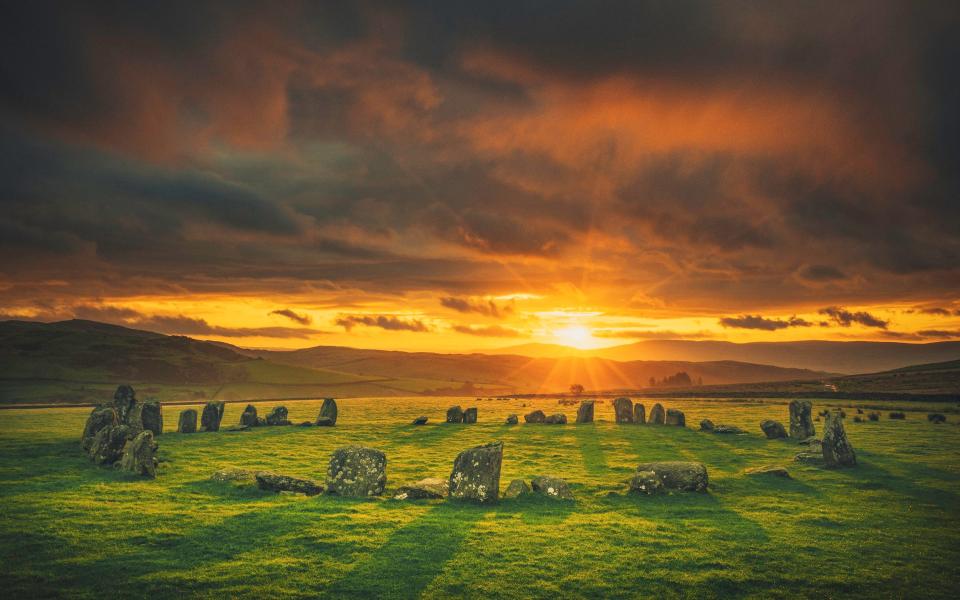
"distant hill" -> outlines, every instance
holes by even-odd
[[[557,393],[578,382],[590,390],[645,387],[651,377],[659,380],[683,372],[705,384],[721,384],[825,378],[829,373],[731,361],[618,361],[593,357],[534,358],[514,355],[414,353],[324,346],[292,351],[247,350],[225,344],[159,334],[90,321],[76,320],[53,323],[0,321],[0,402],[91,402],[106,399],[119,382],[134,384],[140,392],[163,400],[252,399],[339,396],[389,396],[418,394],[487,395],[523,392]]]
[[[621,361],[648,360],[681,361],[735,361],[851,374],[877,372],[918,364],[939,362],[960,359],[960,342],[941,342],[917,344],[896,342],[827,341],[771,342],[735,343],[723,341],[649,340],[629,344],[588,351],[579,351],[549,344],[528,344],[506,348],[488,353],[505,354],[520,354],[535,357],[568,355],[572,352],[582,356],[589,356]]]

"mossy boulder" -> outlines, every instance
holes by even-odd
[[[284,405],[274,407],[266,417],[266,424],[269,426],[274,426],[289,425],[290,423],[288,416],[288,410]]]
[[[426,416],[420,416],[416,418],[415,418],[412,423],[414,425],[425,425],[428,421],[428,417]]]
[[[312,480],[296,478],[270,472],[256,472],[255,477],[257,487],[263,490],[277,492],[284,492],[300,493],[310,496],[318,495],[323,493],[323,486]]]
[[[462,422],[466,424],[472,424],[477,422],[478,414],[478,409],[475,407],[471,407],[466,409],[463,413],[463,418]]]
[[[345,446],[334,451],[329,462],[327,473],[327,487],[329,493],[342,496],[353,497],[360,497],[377,496],[382,494],[386,483],[386,468],[387,460],[385,455],[382,451],[372,448],[357,446]]]
[[[81,446],[84,451],[89,451],[93,443],[95,436],[102,430],[108,427],[118,424],[117,414],[112,407],[101,406],[93,409],[86,422],[81,439]]]
[[[576,423],[592,423],[594,419],[595,408],[595,404],[594,400],[585,400],[581,402],[577,412]]]
[[[459,405],[448,408],[446,415],[446,423],[462,423],[464,419],[464,413],[461,407]]]
[[[252,404],[248,404],[241,415],[239,423],[244,426],[251,427],[256,427],[258,424],[258,416],[256,407]]]
[[[531,481],[531,486],[533,493],[539,494],[553,498],[568,500],[573,500],[574,496],[568,484],[565,480],[559,478],[547,476],[536,476]]]
[[[565,414],[560,413],[556,413],[548,416],[544,419],[543,423],[548,424],[567,424],[567,418]]]
[[[706,432],[713,432],[715,425],[711,420],[707,419],[703,419],[700,423],[700,430]]]
[[[667,409],[665,417],[665,424],[672,426],[685,427],[685,414],[681,411],[677,409]]]
[[[778,421],[768,419],[761,422],[760,426],[767,439],[781,439],[787,437],[787,432],[784,426]]]
[[[158,445],[151,430],[144,430],[126,442],[120,462],[120,469],[150,478],[156,478],[157,463],[156,454]]]
[[[524,419],[526,423],[542,423],[545,421],[546,417],[545,413],[541,410],[538,409],[524,415]]]
[[[708,475],[706,467],[702,463],[689,461],[665,461],[639,464],[637,468],[637,473],[648,471],[653,472],[663,485],[665,491],[683,491],[706,492],[708,484]]]
[[[746,469],[744,473],[749,476],[772,477],[776,477],[789,479],[791,478],[786,468],[779,466],[761,466]]]
[[[503,452],[503,443],[498,441],[465,450],[459,453],[454,462],[454,466],[449,479],[449,496],[456,499],[467,500],[482,503],[496,502],[499,495],[499,483]]]
[[[504,498],[517,498],[527,494],[532,493],[532,489],[527,483],[527,482],[521,479],[514,479],[508,485],[504,493]]]
[[[186,409],[180,412],[178,420],[178,427],[177,431],[180,433],[195,433],[197,430],[197,411],[194,409]]]

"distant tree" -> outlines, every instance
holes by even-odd
[[[702,386],[703,384],[703,380],[701,375],[697,380],[697,384],[698,386]]]
[[[649,379],[649,387],[654,387],[657,385],[655,377],[652,377],[652,375]]]
[[[569,392],[577,396],[583,394],[585,389],[583,385],[579,384],[572,384],[569,388]]]

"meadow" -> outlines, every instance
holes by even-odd
[[[854,469],[828,470],[791,461],[800,448],[793,440],[765,440],[757,424],[767,417],[787,423],[786,400],[666,400],[664,405],[685,410],[688,428],[614,424],[610,402],[598,402],[595,424],[573,425],[576,406],[558,406],[555,400],[481,400],[457,398],[340,399],[340,418],[335,428],[269,427],[240,432],[175,434],[178,406],[164,408],[165,433],[159,437],[161,465],[157,480],[144,480],[89,463],[78,447],[88,408],[0,410],[0,581],[6,598],[229,597],[509,598],[772,597],[954,598],[960,581],[960,430],[956,413],[943,425],[928,424],[922,404],[903,421],[853,422],[850,408],[845,422],[860,464]],[[447,477],[458,451],[493,440],[505,442],[501,491],[511,479],[553,474],[570,482],[577,500],[569,503],[533,495],[484,507],[447,501],[391,500],[390,489],[424,477]],[[228,467],[263,469],[323,481],[330,452],[346,444],[368,445],[387,452],[387,495],[373,500],[274,494],[243,484],[210,482],[211,472]],[[644,497],[627,494],[625,482],[640,462],[673,459],[702,461],[709,468],[710,493]],[[536,409],[567,413],[571,425],[503,425],[506,415]],[[479,424],[443,424],[444,409],[453,404],[479,407]],[[725,436],[695,431],[701,418],[743,427],[749,435]],[[286,402],[292,422],[314,419],[320,401]],[[793,479],[747,476],[744,469],[765,465],[786,465]],[[236,424],[245,404],[227,404],[223,424]],[[425,427],[409,424],[421,414],[431,418]],[[279,402],[255,403],[262,415]],[[814,401],[815,412],[833,404]]]

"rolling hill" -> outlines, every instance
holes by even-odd
[[[324,346],[292,351],[248,350],[224,344],[165,335],[83,320],[50,323],[15,321],[0,322],[0,402],[88,402],[106,399],[118,382],[133,383],[144,393],[166,400],[295,398],[326,396],[388,396],[417,394],[484,395],[530,392],[554,393],[566,390],[571,383],[580,383],[589,389],[634,389],[646,386],[651,377],[659,380],[682,371],[707,385],[824,378],[829,373],[731,361],[619,361],[594,357],[533,358],[515,355],[414,353]]]

